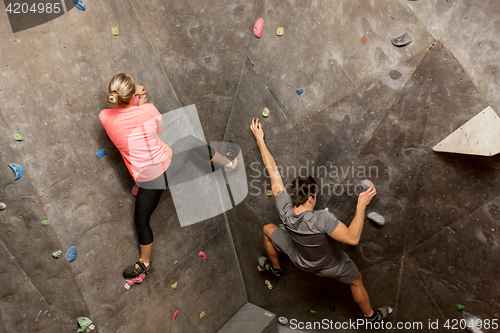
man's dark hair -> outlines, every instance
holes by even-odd
[[[290,195],[293,203],[296,208],[306,203],[309,197],[316,195],[317,191],[317,186],[315,180],[311,176],[307,177],[299,177],[294,180],[290,189]]]

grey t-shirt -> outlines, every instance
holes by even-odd
[[[305,211],[298,215],[294,214],[294,205],[290,197],[286,191],[281,191],[276,194],[275,198],[280,217],[288,233],[291,237],[300,255],[298,259],[298,263],[302,268],[319,270],[333,267],[338,264],[342,256],[342,251],[337,241],[330,237],[340,222],[333,214],[325,210],[317,211]]]

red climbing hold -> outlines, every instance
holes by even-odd
[[[174,314],[173,319],[177,319],[176,318],[179,312],[178,309]]]
[[[256,37],[260,38],[262,35],[264,23],[264,19],[263,18],[259,18],[256,22],[254,26],[253,32]]]
[[[132,190],[132,194],[135,196],[137,196],[139,188],[140,187],[136,184],[135,184]]]
[[[201,258],[202,256],[205,261],[207,258],[205,254],[203,253],[205,252],[200,251],[199,255]]]

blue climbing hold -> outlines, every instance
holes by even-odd
[[[74,246],[70,248],[67,253],[67,258],[68,262],[72,262],[75,258],[77,254],[77,251],[76,246]]]
[[[300,89],[296,90],[296,92],[299,96],[304,92],[303,89]]]
[[[105,154],[106,153],[105,149],[101,149],[96,155],[97,158],[102,158]]]
[[[17,164],[13,163],[11,163],[10,162],[9,167],[11,167],[15,174],[15,178],[14,181],[16,181],[20,179],[23,176],[24,172],[23,168]]]
[[[83,0],[73,0],[73,1],[78,9],[84,11],[86,10],[86,5]]]

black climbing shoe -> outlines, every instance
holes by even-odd
[[[393,310],[392,308],[386,305],[384,305],[376,309],[374,309],[374,315],[371,317],[364,317],[367,321],[372,322],[378,322],[385,321],[392,312]]]
[[[225,153],[224,156],[233,164],[229,167],[225,167],[226,170],[233,170],[237,168],[238,166],[237,160],[236,162],[236,166],[234,166],[235,161],[237,157],[240,152],[240,147],[233,142],[232,141],[228,141],[228,142],[224,144],[225,149]]]
[[[143,273],[147,273],[151,267],[152,261],[152,259],[148,267],[145,266],[143,260],[139,259],[135,264],[128,267],[123,271],[123,277],[127,279],[129,278],[133,278],[137,277],[141,274]]]
[[[258,259],[258,270],[261,271],[266,271],[266,270],[272,273],[276,276],[279,277],[281,274],[283,270],[282,268],[277,269],[273,267],[268,257],[264,256],[260,256]]]

